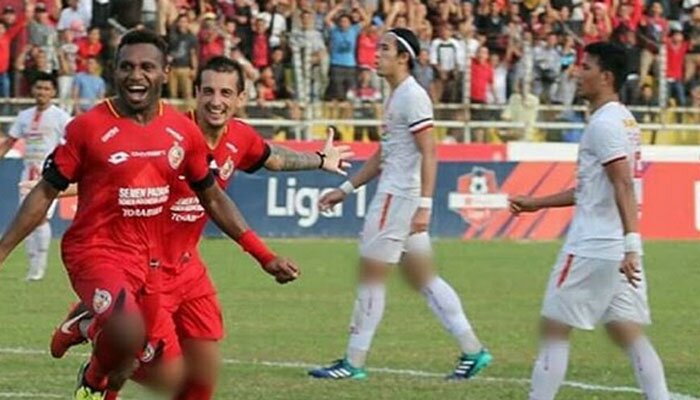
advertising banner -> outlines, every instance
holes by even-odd
[[[575,185],[575,163],[571,161],[502,161],[508,155],[504,146],[465,146],[450,146],[454,150],[441,150],[431,229],[432,236],[487,240],[496,238],[546,240],[561,238],[568,231],[574,208],[551,209],[514,218],[507,210],[508,194],[544,195],[564,190]],[[272,173],[263,169],[252,175],[237,172],[229,192],[252,227],[265,237],[357,237],[377,186],[376,182],[362,188],[329,213],[321,213],[317,206],[318,200],[323,193],[338,186],[345,178],[318,171],[290,173]],[[646,162],[644,168],[641,227],[643,237],[651,239],[700,239],[700,165],[696,163],[674,162]],[[21,168],[21,160],[2,160],[0,166],[0,229],[6,228],[18,207],[17,184]],[[63,234],[78,207],[76,199],[60,199],[58,211],[51,221],[55,234]],[[359,152],[351,172],[357,171],[377,147],[367,143]],[[460,148],[474,160],[458,162]],[[208,226],[206,234],[212,236],[221,235],[215,226]],[[311,145],[299,144],[303,148]]]

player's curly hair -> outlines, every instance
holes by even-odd
[[[117,59],[122,48],[129,45],[142,44],[150,44],[156,47],[161,52],[164,66],[167,62],[166,56],[168,51],[168,45],[165,40],[153,31],[146,29],[134,29],[126,33],[121,39],[117,48]]]
[[[237,75],[236,86],[237,91],[240,95],[245,89],[245,78],[242,66],[237,62],[227,57],[221,56],[217,56],[210,59],[204,66],[199,69],[195,83],[196,87],[200,87],[203,72],[208,70],[216,72],[229,73],[234,73]]]

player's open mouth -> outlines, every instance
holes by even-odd
[[[208,108],[207,107],[206,111],[209,116],[216,118],[223,118],[225,115],[225,113],[223,109],[219,110],[215,110]]]
[[[131,101],[140,101],[144,99],[147,95],[147,87],[142,85],[130,85],[126,87],[126,91]]]

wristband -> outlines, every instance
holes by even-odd
[[[324,164],[326,156],[326,154],[320,151],[317,151],[316,153],[320,158],[320,164],[318,168],[321,169],[323,169]]]
[[[625,253],[629,252],[633,252],[637,253],[641,255],[643,253],[642,248],[642,244],[641,235],[635,232],[631,232],[626,234],[624,238],[624,249]]]
[[[276,258],[276,256],[257,235],[254,231],[249,229],[236,239],[236,242],[247,252],[253,257],[263,266],[264,266]]]
[[[339,186],[339,190],[340,190],[346,194],[346,195],[352,193],[356,189],[352,183],[350,183],[352,182],[348,180]]]
[[[430,209],[428,210],[432,209],[433,203],[433,199],[430,197],[420,197],[419,204],[419,208]]]

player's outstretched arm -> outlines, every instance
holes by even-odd
[[[508,198],[510,212],[516,215],[520,214],[522,212],[533,212],[545,208],[562,207],[566,207],[575,205],[575,188],[571,188],[564,191],[552,195],[541,197],[535,197],[516,195]]]
[[[628,160],[624,158],[610,163],[605,166],[606,173],[613,187],[615,199],[619,212],[622,223],[625,236],[624,248],[625,254],[621,267],[621,272],[623,272],[630,283],[636,288],[637,282],[641,281],[640,275],[640,257],[642,254],[642,246],[641,237],[639,233],[638,224],[637,204],[632,176],[630,169]]]
[[[21,196],[27,195],[41,180],[23,180],[18,185],[19,191]],[[60,192],[57,196],[58,198],[73,197],[78,195],[78,188],[77,184],[70,184],[66,190]]]
[[[11,224],[0,240],[0,266],[12,250],[38,226],[45,220],[47,212],[52,202],[60,192],[45,180],[41,180],[30,192],[25,199]]]
[[[270,144],[270,155],[264,165],[266,169],[273,171],[290,171],[305,170],[322,169],[326,171],[343,175],[347,175],[346,169],[351,166],[348,160],[352,158],[354,155],[349,146],[333,146],[333,133],[329,133],[326,139],[323,149],[317,152],[299,152],[280,145]]]
[[[280,283],[286,283],[292,281],[298,277],[300,273],[298,268],[292,261],[276,256],[249,227],[247,223],[235,204],[218,185],[213,184],[204,189],[197,191],[197,195],[203,208],[220,229],[228,236],[240,244],[243,249],[256,259],[267,273],[275,277],[276,281]]]
[[[358,173],[356,174],[350,179],[346,181],[338,188],[323,195],[319,201],[319,209],[322,211],[326,211],[331,209],[337,204],[343,201],[347,195],[351,193],[356,189],[364,185],[379,175],[381,171],[381,149],[378,149],[365,163]]]

